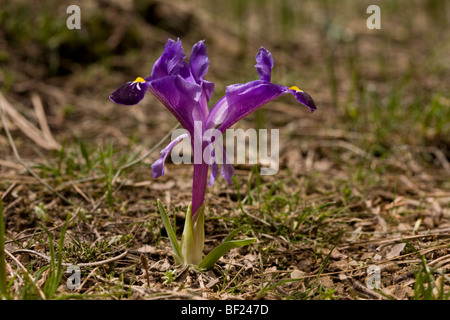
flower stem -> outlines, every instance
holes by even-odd
[[[207,184],[208,170],[209,165],[202,161],[202,164],[194,164],[193,180],[192,203],[192,217],[194,217],[199,209],[202,205],[204,201]]]

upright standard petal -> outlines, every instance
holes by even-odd
[[[166,76],[171,75],[175,75],[179,73],[185,66],[184,60],[185,56],[180,39],[176,42],[170,38],[165,46],[164,51],[160,57],[155,63],[152,69],[151,79],[155,79]]]
[[[139,77],[134,81],[130,81],[125,83],[112,93],[109,97],[113,102],[125,105],[134,105],[142,100],[149,86],[147,82],[143,78]]]
[[[261,80],[269,82],[271,81],[271,73],[274,63],[274,61],[271,54],[268,50],[263,47],[262,46],[256,56],[256,59],[257,63],[255,66],[259,75],[261,79]]]
[[[206,51],[206,47],[204,44],[204,39],[193,46],[189,60],[187,65],[190,71],[191,77],[194,81],[202,87],[202,96],[200,100],[200,104],[204,114],[204,120],[209,113],[208,101],[209,101],[214,89],[214,83],[204,80],[204,78],[208,70],[209,66],[209,60]]]
[[[204,39],[193,46],[189,60],[188,65],[195,80],[199,85],[203,81],[209,67],[209,60],[206,51],[206,47],[204,44]]]

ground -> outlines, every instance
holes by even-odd
[[[7,299],[206,299],[213,300],[292,299],[448,299],[450,295],[450,163],[450,65],[448,60],[450,7],[446,1],[380,1],[381,29],[367,28],[367,2],[341,1],[265,1],[261,0],[214,2],[203,0],[179,1],[77,1],[81,9],[81,30],[66,28],[67,7],[75,2],[46,0],[43,5],[18,0],[0,8],[0,74],[2,119],[0,141],[0,188],[5,224]],[[150,166],[169,140],[165,138],[178,122],[150,93],[138,106],[127,107],[111,103],[107,96],[124,82],[150,75],[152,63],[159,57],[168,38],[179,38],[189,56],[191,45],[204,38],[211,64],[206,78],[216,84],[212,103],[222,96],[227,85],[257,79],[254,57],[261,45],[272,51],[275,63],[271,81],[305,90],[313,97],[318,109],[313,114],[285,95],[237,123],[234,127],[280,129],[280,171],[274,176],[261,176],[258,165],[237,165],[234,184],[219,178],[206,194],[205,255],[222,242],[231,231],[246,225],[236,238],[256,237],[256,243],[229,251],[208,271],[176,265],[156,204],[158,198],[165,204],[179,237],[191,195],[192,166],[167,163],[165,176],[153,179]],[[71,291],[67,285],[69,265],[77,265],[81,272],[81,287]]]

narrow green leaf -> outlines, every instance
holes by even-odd
[[[61,229],[58,246],[59,246],[57,255],[55,255],[54,243],[52,235],[50,231],[44,226],[42,226],[47,234],[49,239],[50,257],[50,273],[48,278],[44,285],[44,292],[48,298],[53,298],[61,282],[62,277],[63,273],[62,262],[62,254],[64,242],[65,235],[70,217],[69,214],[66,219],[65,223]]]
[[[170,243],[173,250],[173,254],[176,261],[178,263],[182,264],[183,262],[181,250],[174,231],[171,225],[166,211],[160,200],[158,198],[157,203],[157,205],[166,231],[169,238]]]
[[[256,238],[248,238],[240,240],[228,241],[221,244],[212,250],[203,260],[198,266],[201,268],[208,269],[212,268],[219,258],[229,251],[234,248],[241,247],[248,245],[256,241]]]
[[[239,233],[241,231],[248,227],[247,225],[242,225],[242,226],[231,232],[224,241],[224,242],[231,241],[233,237]]]
[[[84,158],[86,166],[87,166],[87,171],[88,171],[92,168],[92,164],[89,156],[89,152],[85,143],[81,140],[79,141],[79,145],[82,157]]]
[[[192,218],[190,212],[192,211],[190,210],[191,206],[190,205],[186,214],[184,227],[181,239],[180,248],[181,246],[181,252],[183,259],[183,265],[194,263],[192,261],[193,255],[193,251],[195,246],[193,230],[192,225]]]

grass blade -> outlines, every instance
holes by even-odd
[[[234,248],[241,247],[248,245],[256,241],[256,238],[247,238],[241,240],[227,241],[221,244],[212,250],[203,260],[199,265],[199,267],[204,269],[208,269],[212,268],[219,258],[229,251]]]
[[[181,249],[177,240],[176,235],[171,225],[166,211],[160,200],[158,198],[157,203],[157,205],[166,231],[172,248],[173,250],[173,254],[176,261],[181,264],[183,263],[182,258]],[[190,209],[188,209],[188,214],[190,211]]]
[[[225,242],[231,241],[233,237],[239,233],[241,231],[248,227],[247,225],[244,225],[240,227],[231,232],[224,241]]]
[[[44,291],[47,298],[52,298],[55,294],[61,282],[62,277],[63,273],[62,264],[62,253],[64,245],[64,240],[70,216],[69,214],[61,230],[58,245],[58,252],[55,256],[55,251],[53,243],[53,238],[50,232],[47,228],[44,228],[49,238],[50,256],[51,257],[50,264],[50,274],[44,286]]]

